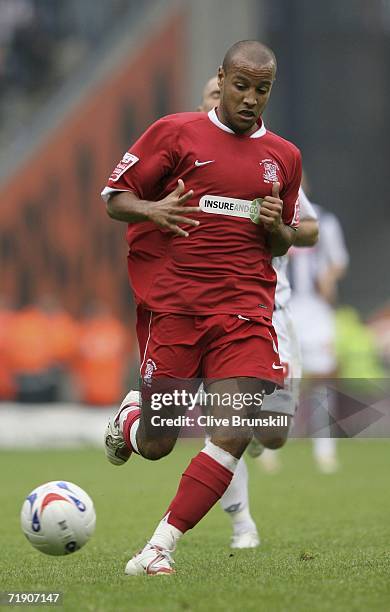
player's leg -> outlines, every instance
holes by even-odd
[[[260,416],[263,421],[269,423],[268,425],[264,425],[254,428],[254,434],[257,440],[267,449],[276,450],[282,447],[287,441],[291,423],[291,416],[281,412],[275,411],[270,411],[262,410]]]
[[[241,457],[239,461],[231,482],[229,486],[223,495],[220,500],[220,504],[231,520],[233,532],[231,543],[231,548],[253,548],[259,545],[260,541],[256,525],[253,519],[250,511],[248,485],[248,472],[244,457]]]
[[[337,471],[339,467],[336,449],[336,439],[329,437],[325,438],[313,438],[313,453],[320,471],[325,474],[332,474]]]
[[[313,437],[313,454],[319,469],[325,472],[335,472],[338,468],[336,449],[336,441],[330,437],[329,424],[329,416],[333,411],[334,398],[325,380],[331,379],[336,375],[337,363],[335,348],[335,317],[333,308],[318,295],[313,295],[300,298],[292,298],[292,312],[299,336],[302,355],[302,362],[305,378],[310,379],[310,396],[308,400],[310,407],[311,429],[317,437]],[[323,435],[317,435],[322,431]]]
[[[181,424],[165,425],[164,423],[178,420],[186,414],[188,404],[174,403],[174,391],[178,398],[183,391],[194,396],[196,389],[192,382],[182,381],[175,381],[175,379],[161,379],[149,388],[140,392],[132,390],[126,395],[119,409],[110,421],[106,430],[105,439],[106,456],[113,465],[121,465],[127,461],[133,452],[149,460],[157,460],[169,454],[174,447],[181,429]],[[166,407],[161,400],[163,395],[172,396],[172,405]]]
[[[221,500],[221,505],[231,518],[233,530],[233,534],[231,546],[234,548],[251,548],[259,545],[260,541],[255,523],[250,513],[248,487],[248,474],[246,465],[243,458],[241,458],[230,485]],[[247,449],[256,447],[256,457],[258,454],[258,448],[264,449],[260,442],[253,439]],[[274,452],[269,451],[273,457],[275,456]],[[264,349],[260,348],[259,354]],[[265,401],[271,396],[266,396]],[[272,339],[270,339],[273,348]]]
[[[249,509],[248,480],[247,468],[243,458],[241,458],[233,477],[231,483],[220,501],[223,508],[229,515],[232,521],[233,531],[232,548],[251,548],[259,545],[259,538],[256,526]],[[259,435],[266,445],[270,448],[278,448],[283,445],[288,436],[289,422],[287,426],[277,427],[262,428]],[[259,391],[258,383],[252,379],[246,383],[245,391],[253,395]],[[268,416],[275,421],[279,413],[265,413],[260,415],[264,418]]]
[[[223,495],[230,483],[240,458],[252,436],[251,427],[224,427],[217,424],[212,430],[210,439],[200,453],[194,457],[182,475],[176,494],[148,543],[141,552],[129,561],[125,570],[127,574],[132,575],[143,573],[172,573],[172,561],[169,554],[175,550],[178,541],[182,535],[197,524]],[[207,388],[207,393],[211,393],[214,397],[232,398],[242,391],[239,378],[212,382]],[[232,400],[230,403],[208,405],[211,416],[215,419],[226,418],[230,421],[235,413]]]
[[[248,483],[248,470],[244,459],[242,456],[239,461],[231,482],[229,486],[221,498],[220,501],[221,506],[231,521],[233,533],[231,540],[231,548],[250,548],[257,547],[260,543],[259,537],[255,523],[250,513]],[[206,397],[203,383],[199,391],[200,405],[203,415],[208,415],[207,404],[204,398]],[[210,439],[207,435],[206,442]]]
[[[132,390],[127,394],[118,410],[109,422],[105,434],[105,449],[108,460],[115,465],[123,465],[134,452],[150,460],[156,460],[170,453],[174,446],[181,429],[180,425],[165,425],[166,420],[184,416],[188,406],[180,401],[181,391],[194,395],[196,391],[195,378],[199,368],[200,355],[196,348],[192,318],[183,316],[154,314],[138,308],[137,331],[141,360],[140,375],[141,393]]]
[[[278,347],[280,360],[283,367],[284,381],[284,388],[275,390],[273,394],[265,397],[261,410],[261,417],[277,420],[277,417],[286,417],[287,425],[263,428],[255,432],[255,436],[266,449],[275,450],[282,447],[286,443],[288,436],[292,418],[295,413],[297,402],[297,381],[299,378],[297,370],[299,366],[296,363],[296,357],[293,356],[297,351],[297,340],[294,331],[290,314],[287,307],[274,312],[273,323],[278,340]]]
[[[331,437],[330,426],[330,418],[334,413],[335,395],[328,381],[336,376],[337,364],[335,349],[335,316],[332,308],[327,304],[317,300],[314,304],[313,310],[315,317],[316,325],[310,328],[311,335],[302,333],[302,344],[303,366],[305,374],[310,382],[310,393],[308,399],[310,407],[311,430],[313,434],[313,454],[319,470],[325,473],[334,473],[338,468],[336,445],[336,440]]]
[[[312,439],[313,443],[313,454],[319,470],[327,475],[338,471],[338,465],[336,445],[336,439],[331,437],[330,426],[330,415],[334,414],[335,395],[333,390],[327,385],[325,381],[321,385],[321,380],[317,379],[315,384],[311,390],[309,397],[311,412],[311,426],[314,435]]]
[[[284,388],[275,390],[272,394],[265,397],[261,410],[260,417],[278,421],[277,417],[283,417],[288,422],[281,427],[260,428],[255,432],[255,436],[247,452],[253,457],[261,457],[260,461],[268,471],[277,471],[279,467],[279,461],[275,451],[286,443],[294,414],[298,403],[299,391],[299,384],[301,376],[301,361],[298,341],[289,309],[286,307],[275,311],[273,318],[273,325],[278,338],[278,348],[281,363],[284,369]]]
[[[251,515],[249,502],[248,481],[248,472],[244,457],[241,457],[239,461],[231,482],[229,486],[221,498],[220,501],[221,506],[231,521],[233,533],[231,540],[231,548],[251,548],[256,547],[260,544],[260,540],[255,523]],[[202,383],[199,393],[199,403],[203,415],[208,415],[207,405],[204,387]],[[210,436],[206,436],[206,443]]]
[[[265,387],[272,387],[284,379],[272,368],[272,364],[280,365],[274,337],[270,334],[269,329],[255,321],[243,320],[235,316],[215,315],[196,321],[196,327],[202,329],[207,340],[202,360],[202,373],[205,378],[208,408],[213,419],[211,438],[200,453],[194,457],[183,474],[175,497],[146,547],[127,564],[125,572],[131,575],[142,573],[168,573],[173,572],[169,556],[182,534],[194,527],[223,495],[231,481],[239,460],[252,437],[252,427],[244,420],[233,427],[233,416],[237,416],[236,399],[245,397],[249,402],[241,401],[241,416],[250,415],[261,405]],[[227,418],[227,426],[220,421]],[[267,380],[272,382],[263,382],[263,373]]]

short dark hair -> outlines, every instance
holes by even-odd
[[[276,71],[277,63],[274,52],[268,47],[259,41],[255,40],[243,40],[235,43],[229,48],[224,57],[222,66],[225,73],[228,72],[237,55],[243,55],[248,59],[256,63],[262,64],[273,63]]]

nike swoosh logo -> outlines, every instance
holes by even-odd
[[[279,369],[284,369],[284,366],[280,365],[276,365],[274,362],[272,365],[272,368],[276,370]]]
[[[158,565],[159,563],[160,562],[164,560],[164,556],[157,554],[157,556],[147,565],[146,569],[146,573],[149,575],[154,575],[160,571],[165,572],[167,568],[162,568]]]
[[[203,166],[208,164],[213,163],[216,161],[214,160],[210,160],[202,162],[198,160],[197,159],[194,163],[196,167],[198,167]]]

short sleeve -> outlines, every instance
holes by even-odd
[[[170,174],[175,166],[175,148],[176,132],[175,125],[168,118],[164,118],[151,125],[126,153],[114,169],[109,178],[106,186],[102,192],[102,197],[106,201],[111,193],[119,191],[132,191],[141,199],[154,200],[162,190],[165,177]]]

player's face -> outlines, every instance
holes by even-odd
[[[237,133],[250,134],[257,130],[257,123],[267,104],[275,77],[275,67],[272,61],[262,66],[256,66],[237,60],[230,67],[226,74],[221,67],[218,73],[218,81],[221,92],[219,108],[220,120]]]
[[[218,84],[218,80],[217,76],[210,78],[206,85],[203,92],[202,104],[198,108],[199,111],[205,112],[209,112],[213,108],[219,104],[220,92]]]

